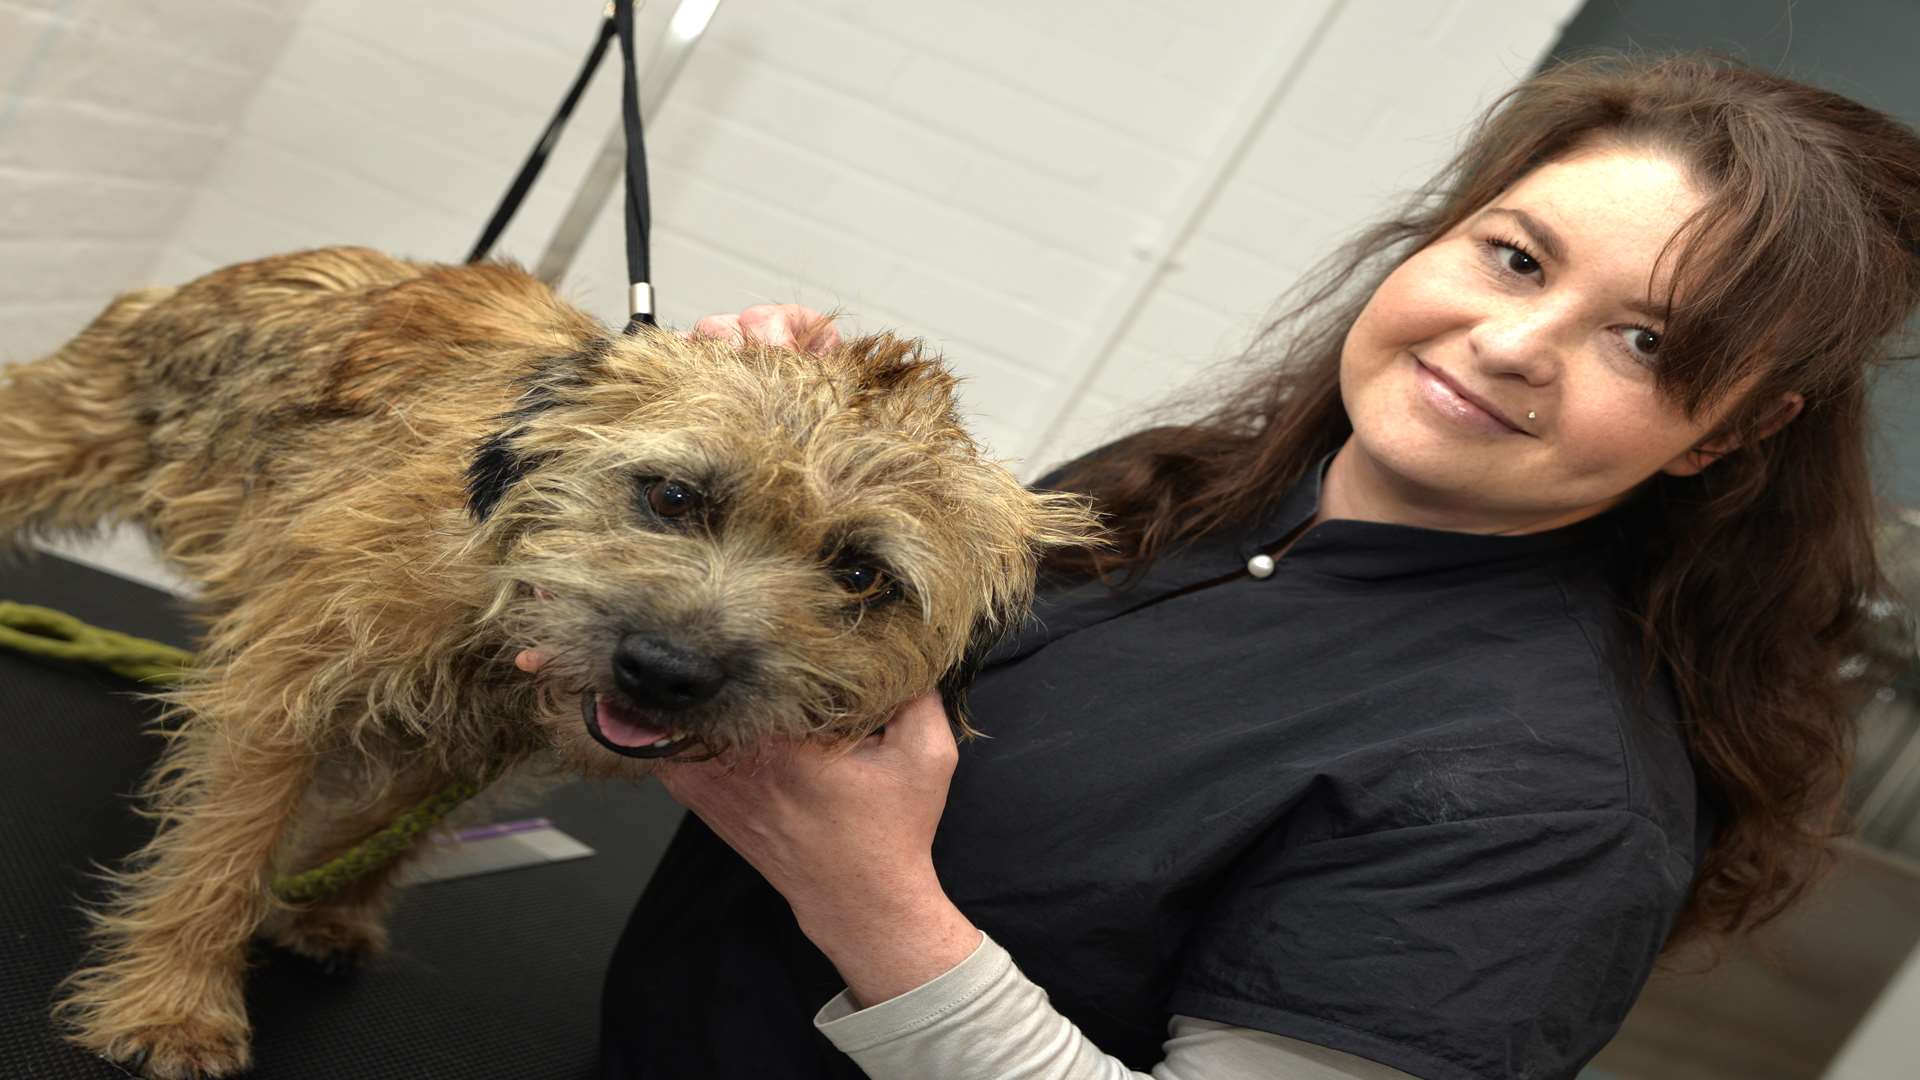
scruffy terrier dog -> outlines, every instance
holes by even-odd
[[[188,682],[165,695],[169,746],[144,792],[160,832],[115,879],[114,900],[93,918],[94,956],[64,984],[54,1014],[78,1044],[162,1078],[229,1075],[251,1061],[242,987],[246,943],[256,933],[316,959],[378,950],[389,885],[382,873],[312,905],[282,903],[266,887],[273,870],[308,868],[338,854],[432,791],[501,766],[553,758],[584,775],[644,777],[660,758],[745,751],[775,735],[850,743],[872,732],[898,703],[929,688],[958,689],[970,658],[1026,609],[1041,552],[1089,537],[1095,522],[1078,499],[1029,491],[981,454],[956,420],[953,377],[910,343],[876,335],[820,355],[607,329],[510,265],[419,265],[361,249],[328,249],[239,264],[180,287],[126,294],[57,354],[0,372],[0,536],[19,542],[116,518],[140,521],[202,591],[205,636]],[[515,653],[532,647],[552,658],[535,676],[514,670]]]

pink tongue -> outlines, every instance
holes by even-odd
[[[670,730],[640,723],[623,711],[609,706],[605,698],[596,700],[596,722],[602,735],[615,744],[625,747],[644,747],[668,738],[671,734]]]

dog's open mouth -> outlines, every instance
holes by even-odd
[[[696,741],[692,736],[655,723],[651,719],[588,690],[581,695],[583,719],[591,736],[604,747],[618,754],[639,758],[665,758],[680,752]]]

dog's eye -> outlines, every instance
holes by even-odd
[[[697,510],[703,499],[698,491],[678,481],[663,479],[653,481],[646,486],[645,493],[649,508],[660,517],[668,519],[681,518]]]
[[[890,596],[894,591],[894,582],[885,572],[871,565],[857,565],[843,564],[836,567],[834,573],[841,586],[853,595],[855,601],[863,604],[877,601]]]

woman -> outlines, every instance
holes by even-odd
[[[1711,59],[1600,59],[1554,68],[1508,93],[1410,212],[1360,237],[1270,335],[1278,356],[1198,423],[1135,433],[1043,481],[1093,495],[1109,515],[1117,546],[1058,559],[1036,621],[994,653],[973,690],[980,740],[957,752],[937,700],[908,702],[883,735],[838,758],[803,745],[763,769],[670,765],[667,788],[693,811],[629,925],[608,977],[604,1021],[607,1076],[1109,1076],[1570,1077],[1611,1037],[1663,949],[1746,930],[1780,913],[1813,879],[1836,821],[1850,710],[1836,670],[1859,640],[1859,601],[1878,586],[1863,439],[1866,368],[1920,297],[1920,141],[1899,124],[1840,97]],[[805,309],[757,309],[698,329],[786,343],[818,332]]]

